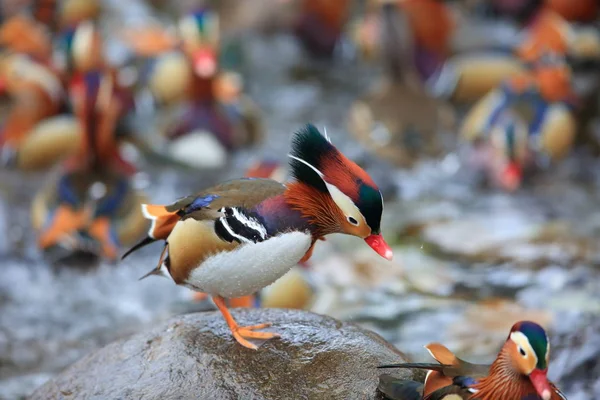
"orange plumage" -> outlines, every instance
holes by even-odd
[[[540,58],[544,53],[552,53],[561,55],[565,55],[568,50],[568,31],[570,28],[567,23],[561,16],[550,10],[542,10],[536,18],[529,30],[527,37],[518,49],[517,54],[524,62],[534,62]]]
[[[405,12],[412,29],[416,41],[426,49],[434,52],[439,55],[446,55],[449,51],[448,47],[450,38],[454,29],[454,22],[450,13],[446,5],[439,1],[435,0],[400,0],[398,3],[399,7]]]

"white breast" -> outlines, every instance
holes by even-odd
[[[219,253],[206,259],[199,267],[194,269],[186,282],[212,295],[218,295],[228,298],[250,295],[269,285],[282,276],[298,263],[308,250],[312,242],[312,238],[308,233],[300,232],[290,232],[275,236],[262,242],[243,245],[232,251]]]

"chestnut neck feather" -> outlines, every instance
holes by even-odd
[[[339,233],[341,230],[340,222],[343,216],[335,203],[327,192],[323,192],[306,184],[299,182],[293,182],[288,185],[284,195],[286,202],[292,210],[298,211],[310,222],[311,233],[315,239],[333,233]]]
[[[514,367],[508,349],[504,346],[496,359],[490,367],[489,375],[479,381],[473,388],[479,391],[471,396],[472,399],[485,400],[508,399],[521,399],[528,395],[535,394],[536,392],[533,386],[528,378],[517,371]]]

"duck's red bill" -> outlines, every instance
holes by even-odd
[[[550,400],[551,398],[552,390],[547,378],[546,370],[535,369],[529,376],[530,379],[538,395],[544,400]]]
[[[520,186],[522,178],[522,170],[519,164],[514,162],[510,162],[503,171],[501,177],[501,182],[505,189],[512,191],[516,190]]]
[[[213,51],[206,49],[202,49],[195,52],[193,56],[193,64],[194,70],[199,77],[205,78],[209,78],[216,74],[217,68],[217,62],[216,55]]]
[[[367,244],[376,252],[381,256],[388,260],[392,260],[393,256],[392,250],[386,242],[381,234],[377,235],[373,234],[364,239]]]

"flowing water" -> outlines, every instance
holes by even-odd
[[[139,179],[154,202],[167,202],[225,178],[239,176],[250,162],[266,156],[285,162],[290,133],[308,121],[326,128],[333,141],[349,157],[360,161],[381,185],[386,200],[383,230],[389,242],[394,244],[395,258],[391,264],[379,258],[356,238],[337,236],[319,245],[312,260],[311,279],[317,292],[312,310],[359,323],[379,333],[416,359],[427,360],[422,345],[439,340],[466,358],[476,361],[491,361],[515,320],[533,319],[549,327],[552,346],[550,375],[572,400],[600,397],[600,268],[600,179],[597,162],[583,153],[575,155],[513,195],[477,187],[455,151],[439,160],[423,160],[411,170],[395,170],[373,155],[366,154],[346,132],[347,111],[354,100],[373,83],[379,72],[347,62],[328,65],[308,64],[291,36],[277,36],[246,39],[248,91],[264,112],[267,136],[260,148],[239,152],[228,169],[210,174],[142,164],[146,175]],[[5,238],[0,243],[1,270],[0,289],[0,399],[20,399],[77,359],[113,340],[131,334],[175,314],[191,310],[191,292],[164,279],[152,278],[138,282],[138,278],[154,266],[160,249],[154,245],[115,265],[103,264],[96,268],[54,269],[46,264],[34,246],[35,237],[29,226],[28,202],[44,179],[44,174],[26,175],[3,171],[0,180],[0,229]]]

